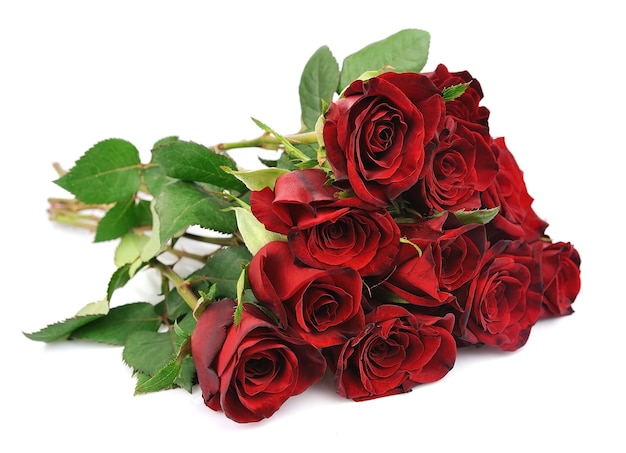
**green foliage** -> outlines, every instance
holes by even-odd
[[[135,195],[141,183],[141,167],[138,150],[129,142],[119,139],[108,139],[98,143],[84,154],[70,171],[55,181],[56,184],[69,191],[80,201],[91,204],[110,203],[127,200]]]
[[[162,244],[183,231],[190,226],[196,225],[222,233],[231,233],[237,230],[236,220],[234,213],[223,210],[230,205],[216,194],[206,192],[198,185],[191,182],[174,180],[164,185],[155,200],[155,209],[159,217],[160,225],[159,235]]]
[[[239,192],[245,191],[245,186],[234,176],[223,171],[221,167],[228,167],[236,170],[236,163],[228,156],[224,154],[217,154],[206,147],[197,143],[180,141],[171,141],[156,147],[152,151],[153,158],[161,167],[167,176],[182,180],[209,183],[218,187]]]
[[[444,101],[447,102],[455,99],[462,95],[470,84],[470,82],[466,82],[468,83],[463,83],[444,88],[442,92]]]
[[[190,391],[195,370],[190,355],[189,338],[177,334],[175,330],[165,332],[157,332],[139,331],[132,334],[127,338],[123,353],[123,359],[138,375],[137,384],[135,390],[135,394],[164,390],[175,386],[182,387]]]
[[[112,308],[107,315],[99,318],[73,331],[70,337],[81,339],[88,339],[104,343],[115,345],[124,345],[126,338],[132,333],[138,331],[156,331],[159,327],[161,323],[161,319],[157,314],[153,305],[146,302],[138,302]]]
[[[71,318],[51,324],[40,330],[32,333],[24,333],[25,336],[32,340],[46,342],[54,342],[69,339],[73,331],[98,319],[106,315],[88,315],[86,316],[79,316]]]
[[[232,174],[243,182],[249,190],[261,190],[266,187],[268,187],[273,190],[275,185],[276,179],[282,175],[288,173],[288,170],[274,167],[275,168],[266,168],[258,170],[248,171],[236,171],[226,168],[223,170]]]
[[[453,214],[464,224],[476,223],[481,224],[487,224],[496,216],[499,211],[499,206],[494,208],[486,209],[480,209],[467,211],[463,210],[455,211]]]
[[[25,335],[32,340],[50,342],[71,339],[89,340],[123,347],[123,360],[132,368],[137,380],[135,393],[140,394],[178,387],[191,391],[196,375],[190,347],[190,338],[201,310],[221,297],[237,299],[234,321],[238,322],[247,304],[256,302],[248,281],[247,268],[253,254],[269,241],[287,239],[282,235],[268,232],[249,210],[250,191],[272,188],[280,175],[295,169],[319,167],[329,171],[320,137],[325,114],[335,95],[357,78],[374,76],[385,71],[421,71],[428,55],[429,33],[409,28],[365,47],[345,58],[341,68],[327,45],[320,47],[305,64],[298,87],[301,111],[301,128],[295,135],[282,135],[260,121],[252,119],[264,131],[259,139],[209,147],[174,136],[163,137],[152,146],[150,162],[142,163],[137,148],[124,139],[112,138],[97,143],[82,156],[69,171],[54,182],[76,197],[69,206],[81,210],[98,211],[94,242],[118,240],[114,258],[116,269],[108,280],[106,299],[86,306],[73,317]],[[136,302],[108,309],[116,290],[125,286],[139,271],[150,266],[161,274],[158,303]],[[241,172],[226,150],[250,146],[279,150],[276,160],[260,160],[268,169]],[[181,248],[182,236],[213,243],[215,249],[202,256]],[[487,222],[498,212],[455,212],[462,222]],[[175,264],[185,258],[200,260],[199,268],[188,275],[178,275]],[[466,85],[443,89],[444,99],[451,100],[461,95]],[[222,234],[199,238],[188,230],[194,226]],[[75,219],[80,227],[81,217],[71,211],[66,218]],[[174,264],[165,264],[164,254],[175,256]]]
[[[306,64],[302,74],[299,87],[299,91],[301,110],[302,131],[314,131],[316,122],[322,113],[323,103],[329,104],[334,94],[339,82],[340,73],[338,64],[331,51],[326,45],[318,49],[311,57]]]
[[[430,41],[430,34],[425,31],[414,29],[405,29],[382,40],[373,43],[352,54],[345,58],[342,65],[340,81],[337,92],[341,92],[353,81],[366,72],[384,69],[388,67],[395,72],[420,72],[426,63]]]
[[[134,198],[129,198],[127,201],[119,202],[109,209],[98,223],[95,236],[94,242],[106,241],[118,238],[128,231],[133,225],[135,221],[134,210]]]
[[[125,286],[129,282],[131,278],[130,271],[131,263],[126,264],[117,268],[110,278],[107,288],[107,299],[110,300],[116,290]]]
[[[281,234],[269,231],[263,225],[252,213],[249,209],[242,208],[234,208],[240,232],[244,240],[245,245],[252,254],[256,254],[263,246],[272,241],[285,241],[287,240],[285,236]]]
[[[192,283],[192,289],[198,293],[201,291],[208,292],[211,286],[215,284],[214,293],[215,298],[231,298],[235,299],[237,296],[237,283],[241,273],[242,265],[246,264],[251,260],[252,256],[245,246],[235,246],[222,248],[207,259],[206,264],[188,276],[186,279]],[[167,310],[172,315],[178,315],[186,313],[189,310],[178,291],[171,291],[166,300]]]

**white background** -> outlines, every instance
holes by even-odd
[[[624,295],[624,115],[623,48],[626,38],[620,16],[609,1],[575,2],[361,1],[264,2],[206,2],[30,1],[2,2],[0,9],[0,93],[2,313],[0,383],[0,431],[4,445],[15,445],[14,451],[222,451],[229,445],[239,451],[470,451],[493,452],[534,451],[624,451]],[[428,71],[442,61],[453,71],[468,69],[483,85],[493,135],[504,136],[523,170],[537,212],[551,224],[547,232],[556,240],[572,241],[582,256],[582,288],[572,316],[538,323],[524,349],[511,354],[484,350],[460,352],[455,368],[442,381],[417,388],[409,394],[357,403],[336,396],[329,378],[287,402],[270,420],[242,426],[204,407],[199,391],[175,390],[133,397],[135,381],[121,359],[121,348],[81,342],[48,345],[31,341],[21,335],[72,315],[89,302],[103,298],[112,271],[114,243],[92,244],[92,235],[47,221],[47,197],[68,195],[53,184],[53,161],[67,168],[97,141],[116,136],[133,142],[147,161],[152,143],[171,134],[208,145],[258,136],[259,131],[249,118],[255,116],[284,135],[299,129],[298,81],[305,62],[319,46],[328,45],[339,61],[353,51],[405,28],[421,28],[432,34]],[[154,299],[155,281],[147,276],[114,297],[113,304]],[[243,162],[254,162],[255,150],[236,155]]]

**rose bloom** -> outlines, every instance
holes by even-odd
[[[264,304],[277,315],[282,324],[292,326],[301,337],[314,346],[325,347],[343,343],[362,329],[364,325],[364,313],[361,305],[362,293],[362,282],[358,272],[351,268],[324,270],[297,265],[287,243],[275,241],[267,244],[254,255],[248,268],[248,276],[252,291],[259,302]]]
[[[488,208],[499,207],[499,211],[495,218],[487,225],[490,240],[503,239],[521,239],[527,241],[539,240],[543,235],[548,225],[545,221],[538,217],[532,207],[533,198],[528,193],[522,172],[512,154],[508,149],[503,138],[497,138],[492,141],[492,148],[496,154],[499,168],[498,172],[491,186],[481,194],[483,207]]]
[[[443,318],[414,314],[400,305],[380,305],[367,315],[365,328],[342,347],[327,351],[329,366],[335,370],[335,379],[338,394],[356,401],[361,401],[410,391],[415,385],[437,381],[445,376],[454,365],[456,358],[456,343],[450,332],[453,324],[453,318],[451,314]]]
[[[484,225],[475,223],[464,225],[451,213],[445,212],[440,216],[411,223],[400,223],[401,234],[408,242],[403,242],[392,267],[393,271],[380,283],[379,287],[394,294],[410,304],[422,307],[441,307],[449,305],[457,305],[453,292],[476,276],[487,248],[486,234]]]
[[[578,295],[581,286],[580,271],[581,258],[578,252],[571,243],[557,242],[553,243],[543,242],[542,271],[544,288],[540,318],[568,315],[573,313],[572,305]]]
[[[495,155],[488,143],[478,132],[473,131],[449,115],[446,120],[438,140],[426,150],[426,161],[422,172],[422,176],[416,185],[408,191],[405,197],[411,200],[416,206],[417,210],[426,214],[448,210],[469,210],[481,208],[481,201],[480,194],[492,184],[498,171],[498,166]]]
[[[468,71],[450,72],[445,65],[439,64],[433,72],[428,73],[424,73],[440,90],[457,85],[470,82],[463,94],[457,98],[445,103],[446,114],[453,117],[458,121],[462,123],[468,128],[479,133],[485,138],[489,139],[489,128],[488,121],[490,112],[486,107],[479,105],[483,97],[483,92],[480,84],[478,80],[474,79]]]
[[[541,260],[542,244],[538,241],[533,243],[503,240],[492,245],[485,255],[484,261],[478,275],[468,283],[467,299],[458,320],[459,336],[460,344],[484,344],[494,346],[507,351],[513,351],[523,346],[527,341],[532,327],[539,318],[543,288],[541,269]]]
[[[250,202],[252,213],[269,230],[287,235],[290,249],[301,264],[320,269],[334,269],[350,267],[358,271],[361,276],[384,275],[398,251],[400,234],[397,224],[386,210],[366,203],[356,197],[340,197],[340,190],[328,184],[328,179],[324,171],[317,169],[293,170],[281,176],[276,180],[273,192],[269,187],[251,193]]]
[[[424,163],[424,146],[434,138],[443,118],[445,107],[441,92],[426,76],[416,73],[396,73],[388,72],[364,81],[356,80],[345,90],[340,99],[330,105],[325,115],[323,138],[327,159],[333,170],[336,184],[345,189],[351,188],[358,197],[369,203],[385,208],[398,196],[417,182]]]
[[[240,324],[234,327],[233,316],[236,303],[231,299],[224,299],[210,304],[200,316],[191,338],[192,354],[205,404],[215,411],[223,410],[226,416],[239,423],[256,422],[273,415],[289,397],[299,394],[321,379],[325,371],[325,361],[319,350],[302,339],[289,329],[283,330],[274,325],[261,310],[250,304],[245,305]]]

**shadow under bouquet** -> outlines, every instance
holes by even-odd
[[[137,149],[124,139],[101,140],[55,181],[76,198],[50,201],[53,220],[94,228],[96,241],[118,240],[115,273],[110,277],[105,299],[88,305],[75,316],[25,335],[34,340],[50,342],[68,339],[86,339],[123,346],[123,358],[137,376],[136,394],[181,387],[190,391],[197,382],[207,406],[240,423],[260,421],[274,414],[289,397],[300,393],[332,372],[337,394],[357,402],[410,391],[416,385],[440,380],[454,367],[458,348],[484,346],[512,352],[525,344],[537,320],[570,314],[580,287],[580,256],[570,242],[553,241],[546,233],[547,223],[535,213],[520,169],[503,138],[491,137],[481,84],[467,71],[453,72],[440,63],[433,72],[422,72],[428,52],[429,33],[409,28],[347,56],[340,68],[328,47],[322,47],[308,60],[301,77],[302,130],[286,136],[255,119],[262,132],[257,139],[206,146],[171,136],[154,144],[150,162],[141,163]],[[157,270],[162,279],[160,303],[109,304],[115,291],[147,269]],[[240,169],[228,151],[246,147],[276,150],[276,159],[261,159],[262,170]],[[184,259],[197,261],[197,270],[182,276],[176,266]],[[207,254],[189,253],[189,241],[211,244]]]

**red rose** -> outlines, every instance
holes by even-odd
[[[300,393],[322,378],[325,371],[325,361],[319,350],[303,340],[290,330],[282,330],[268,320],[265,314],[255,306],[246,304],[239,326],[232,325],[235,303],[232,299],[225,299],[209,304],[201,315],[191,337],[192,354],[205,404],[214,411],[223,410],[226,416],[239,423],[255,422],[271,416],[289,397]]]
[[[446,375],[454,365],[456,358],[456,348],[455,341],[450,332],[453,322],[453,315],[442,318],[413,314],[399,305],[380,305],[367,315],[365,328],[340,349],[336,349],[329,356],[329,365],[335,369],[335,377],[338,394],[357,401],[367,400],[394,394],[405,393],[418,384],[437,381]]]
[[[480,83],[472,77],[470,73],[466,71],[456,72],[451,73],[444,64],[439,64],[434,72],[424,73],[440,90],[463,83],[470,83],[463,94],[457,98],[445,103],[446,114],[453,117],[471,130],[478,132],[485,138],[489,138],[489,130],[488,121],[490,112],[486,107],[478,105],[483,98],[483,92]]]
[[[339,100],[331,104],[326,114],[323,136],[327,159],[333,170],[336,183],[343,188],[351,188],[357,196],[369,203],[383,207],[389,206],[394,199],[417,182],[424,162],[424,147],[435,135],[443,118],[445,107],[441,91],[425,76],[415,73],[394,73],[388,72],[364,81],[356,80],[345,91]]]
[[[533,198],[528,193],[522,172],[512,154],[508,149],[503,138],[496,138],[492,143],[492,148],[496,153],[499,169],[495,179],[490,187],[482,193],[483,207],[488,208],[499,207],[499,211],[495,218],[488,225],[489,236],[490,240],[501,239],[522,239],[528,241],[534,241],[540,239],[548,225],[545,221],[539,218],[532,207]]]
[[[447,117],[444,127],[432,149],[428,147],[426,154],[426,160],[419,183],[407,192],[406,197],[413,202],[418,210],[426,214],[448,210],[457,210],[462,209],[469,210],[481,208],[481,201],[480,194],[492,184],[497,173],[498,167],[494,153],[484,138],[477,132],[471,130],[451,117]]]
[[[581,286],[580,273],[581,260],[578,251],[569,243],[557,242],[555,243],[543,243],[542,264],[542,270],[544,289],[542,300],[542,308],[540,318],[567,315],[573,313],[572,305],[578,295]]]
[[[541,271],[541,245],[539,241],[533,243],[503,240],[496,243],[486,252],[484,262],[478,275],[469,284],[464,310],[459,319],[460,341],[466,344],[485,344],[509,351],[518,349],[526,343],[532,327],[538,319],[541,307],[541,300],[543,287]]]
[[[288,242],[294,255],[302,264],[319,269],[334,269],[351,267],[364,276],[378,275],[386,272],[398,251],[400,235],[399,228],[389,213],[385,210],[366,203],[356,197],[340,198],[338,190],[327,184],[328,180],[324,171],[316,169],[292,171],[281,176],[277,180],[273,191],[268,187],[260,191],[252,191],[250,201],[251,209],[256,218],[269,230],[288,235]]]
[[[276,313],[283,323],[292,326],[301,337],[311,344],[318,347],[326,347],[343,343],[363,328],[364,322],[364,314],[361,306],[362,282],[358,272],[351,268],[343,268],[328,270],[315,269],[294,264],[294,258],[288,245],[283,242],[270,242],[258,251],[252,259],[248,268],[249,281],[252,291],[259,302],[266,304]]]
[[[462,225],[454,215],[447,212],[440,216],[415,223],[400,224],[402,237],[406,238],[410,243],[403,243],[393,265],[394,270],[379,286],[395,294],[411,304],[427,307],[434,307],[446,304],[455,304],[451,293],[473,278],[477,274],[487,247],[485,225],[475,224]],[[421,255],[415,246],[420,247]]]

